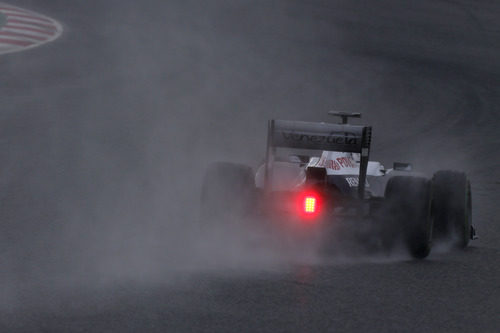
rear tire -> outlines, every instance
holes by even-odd
[[[255,185],[253,172],[251,168],[245,165],[222,162],[217,162],[211,164],[207,169],[204,177],[201,194],[201,217],[212,222],[221,222],[226,219],[238,220],[246,216],[252,211],[255,201]]]
[[[396,222],[395,224],[403,238],[404,243],[410,253],[414,258],[423,259],[429,255],[432,245],[432,234],[433,222],[431,212],[431,204],[432,192],[431,183],[428,179],[420,177],[404,176],[394,176],[389,180],[386,188],[385,195],[389,205],[389,213],[392,220]]]
[[[452,238],[454,246],[462,249],[468,246],[471,235],[471,223],[472,217],[471,192],[470,183],[465,174],[461,172],[445,170],[436,172],[433,177],[433,190],[434,194],[433,205],[433,211],[435,222],[434,229],[436,238],[441,239]]]

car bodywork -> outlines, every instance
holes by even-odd
[[[323,209],[328,208],[330,214],[345,215],[347,211],[351,211],[351,215],[364,216],[369,216],[373,210],[370,205],[378,205],[384,197],[387,183],[392,176],[403,175],[409,175],[420,176],[420,173],[413,172],[410,164],[402,163],[396,163],[392,169],[386,170],[380,162],[374,161],[369,161],[372,127],[346,124],[320,123],[299,121],[277,120],[270,120],[268,126],[268,136],[265,161],[257,170],[255,177],[255,185],[267,202],[273,202],[269,198],[278,191],[281,195],[285,192],[317,191],[322,192],[323,197],[335,196],[336,201],[332,202],[331,198],[323,198]],[[278,157],[277,150],[284,149],[288,152],[299,151],[302,155],[289,154],[287,158]],[[278,206],[275,199],[271,210]],[[358,208],[353,211],[348,209],[354,206]]]
[[[340,124],[330,123],[281,120],[269,120],[265,162],[254,173],[247,167],[233,164],[215,165],[206,177],[203,192],[206,211],[216,211],[214,201],[208,202],[223,192],[222,209],[238,208],[243,215],[258,216],[281,228],[309,234],[319,231],[333,236],[326,237],[330,240],[346,237],[370,244],[378,243],[386,250],[391,250],[398,238],[403,238],[413,256],[419,258],[426,257],[430,252],[434,229],[441,236],[459,235],[456,243],[463,248],[476,236],[471,224],[471,198],[470,183],[464,173],[453,171],[441,171],[436,173],[432,179],[412,170],[411,164],[394,162],[393,168],[386,170],[380,162],[369,161],[372,130],[370,126],[352,125],[347,123],[348,117],[360,117],[360,114],[332,113],[343,118]],[[211,183],[218,183],[219,192],[211,191]]]

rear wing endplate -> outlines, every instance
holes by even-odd
[[[268,189],[272,175],[272,169],[276,148],[284,148],[333,151],[359,153],[361,154],[358,192],[360,199],[364,198],[366,176],[371,140],[371,127],[355,125],[310,122],[281,120],[270,120],[268,124],[268,134],[266,156],[265,189]]]

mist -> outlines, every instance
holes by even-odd
[[[264,155],[267,120],[273,118],[315,121],[331,121],[326,112],[332,109],[364,113],[362,122],[374,126],[373,159],[382,161],[388,169],[393,161],[411,162],[429,175],[438,168],[456,168],[471,171],[479,170],[470,160],[483,152],[463,143],[475,130],[470,121],[486,123],[491,119],[487,112],[461,120],[458,110],[473,108],[487,89],[468,96],[470,71],[461,67],[465,61],[477,66],[485,61],[452,44],[459,55],[453,68],[431,62],[428,68],[443,67],[439,79],[406,61],[416,54],[403,54],[396,60],[374,53],[373,46],[385,42],[381,33],[371,34],[350,28],[353,22],[341,17],[354,9],[342,2],[302,12],[296,2],[198,1],[96,2],[91,10],[80,1],[12,1],[13,4],[33,9],[59,20],[64,26],[63,36],[56,42],[28,52],[1,56],[2,79],[2,172],[2,266],[7,268],[0,279],[7,282],[4,294],[10,303],[20,295],[11,286],[28,284],[62,286],[77,283],[95,285],[124,281],[155,282],[177,281],[178,275],[205,270],[231,269],[238,270],[284,269],[292,262],[318,263],[321,259],[313,251],[300,253],[276,247],[273,240],[246,230],[222,231],[219,238],[199,232],[204,221],[198,210],[202,177],[208,163],[219,160],[234,161],[256,167]],[[323,18],[323,12],[338,12],[336,24]],[[406,75],[424,84],[398,83]],[[396,49],[406,38],[402,34],[388,49]],[[437,89],[446,81],[454,81],[444,90]],[[491,126],[484,136],[493,136],[496,129]],[[428,154],[441,141],[439,153]],[[422,50],[416,37],[413,52]],[[425,52],[415,61],[426,61]],[[394,260],[407,258],[398,253]],[[432,21],[428,27],[438,29]]]
[[[234,265],[269,263],[269,254],[250,253],[227,234],[223,240],[235,251],[229,256],[209,244],[198,228],[203,219],[198,213],[200,187],[204,169],[213,160],[233,160],[256,166],[264,154],[266,121],[270,117],[285,117],[297,110],[321,106],[325,111],[331,102],[307,95],[313,91],[312,78],[321,70],[314,62],[323,55],[298,52],[295,39],[318,38],[315,26],[289,32],[294,19],[287,4],[255,6],[245,1],[207,5],[194,2],[151,2],[138,4],[110,2],[96,4],[92,12],[82,12],[78,2],[67,3],[55,2],[43,4],[19,0],[16,5],[32,8],[61,21],[65,30],[63,36],[53,44],[25,53],[2,56],[5,84],[2,90],[5,103],[3,118],[9,141],[3,153],[6,164],[1,176],[6,187],[3,213],[5,222],[3,261],[8,268],[5,280],[60,284],[61,278],[91,284],[106,281],[168,279],[168,273],[188,268]],[[83,30],[77,30],[72,22],[88,21]],[[274,44],[274,38],[283,34],[282,44]],[[47,60],[58,65],[46,67]],[[309,119],[305,113],[298,118]]]

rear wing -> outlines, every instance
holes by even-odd
[[[268,124],[268,134],[266,156],[265,189],[268,189],[272,175],[272,169],[276,148],[285,148],[349,152],[361,154],[358,194],[360,199],[364,198],[366,176],[371,140],[371,127],[355,125],[310,122],[298,121],[276,120],[270,120]]]

